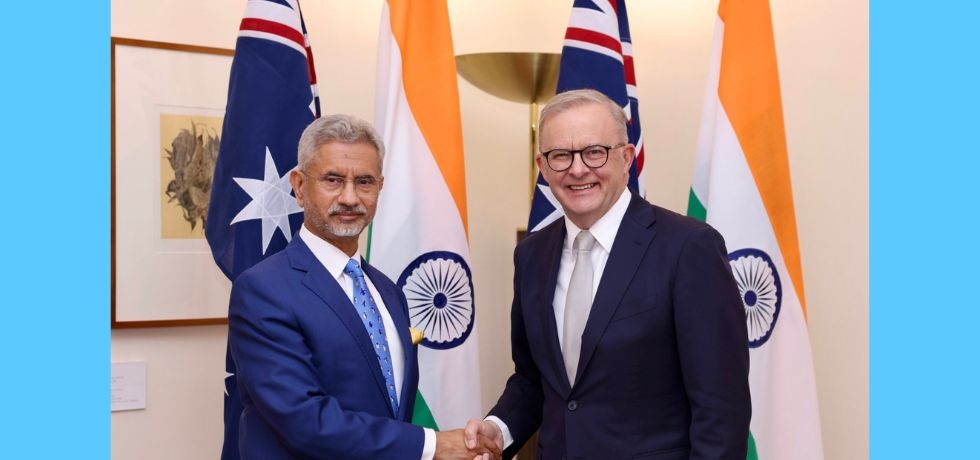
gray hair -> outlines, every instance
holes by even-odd
[[[629,142],[627,128],[628,121],[622,107],[601,92],[591,89],[577,89],[560,93],[554,96],[541,111],[539,119],[539,133],[543,131],[548,119],[569,109],[591,104],[603,105],[608,108],[610,115],[619,127],[618,134],[621,142]],[[538,149],[540,150],[540,137]]]
[[[372,125],[368,122],[353,116],[341,114],[326,115],[315,120],[304,130],[299,141],[297,155],[298,168],[303,171],[308,167],[319,147],[330,142],[341,142],[349,144],[364,142],[372,145],[377,151],[379,158],[379,168],[383,167],[383,163],[385,152],[385,146],[380,136]]]

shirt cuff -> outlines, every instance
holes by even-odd
[[[495,416],[489,415],[484,420],[492,422],[496,424],[500,429],[502,433],[504,442],[504,449],[508,448],[513,444],[514,440],[507,426],[502,420]]]
[[[424,442],[421,460],[433,460],[435,452],[435,431],[429,428],[423,428],[424,432]]]

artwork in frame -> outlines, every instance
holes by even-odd
[[[227,322],[227,306],[230,283],[213,261],[203,232],[210,196],[210,186],[219,145],[233,50],[113,37],[111,41],[112,230],[111,327],[120,328],[223,324]]]

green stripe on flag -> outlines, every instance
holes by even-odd
[[[417,392],[412,421],[413,424],[438,431],[439,429],[433,416],[421,393],[422,392]]]
[[[697,219],[703,222],[706,220],[706,210],[694,192],[694,188],[690,188],[689,199],[687,214],[689,216]]]
[[[747,460],[758,460],[758,455],[754,439],[750,431],[748,441]]]
[[[372,238],[373,226],[373,222],[368,225],[367,232],[367,236],[365,248],[365,252],[363,257],[366,262],[370,263],[370,259]]]

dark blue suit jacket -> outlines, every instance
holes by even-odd
[[[563,363],[552,304],[566,229],[562,219],[529,236],[515,251],[514,298],[512,308],[512,349],[515,371],[491,414],[504,420],[516,441],[505,453],[512,454],[540,427],[538,451],[542,459],[745,459],[751,409],[748,381],[749,363],[744,308],[730,269],[723,238],[711,226],[657,207],[634,195],[619,229],[601,279],[583,337],[575,387],[570,386]]]
[[[369,265],[362,264],[364,271],[378,290],[396,326],[406,356],[405,373],[398,415],[392,413],[379,364],[367,333],[347,295],[297,234],[285,249],[242,273],[233,283],[229,314],[229,343],[237,368],[237,379],[244,408],[239,426],[239,447],[243,459],[339,458],[350,459],[420,459],[424,440],[423,428],[410,424],[418,381],[417,351],[411,342],[406,302],[402,293],[387,277]]]

